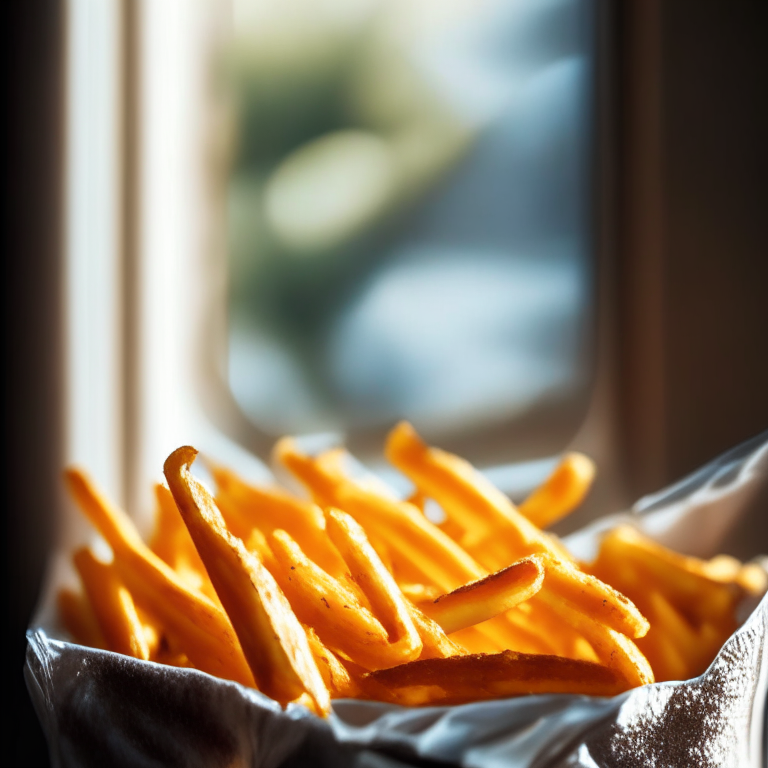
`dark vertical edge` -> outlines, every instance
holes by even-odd
[[[140,3],[135,0],[121,0],[121,38],[120,85],[121,165],[120,169],[121,189],[121,252],[123,314],[122,321],[123,343],[123,472],[126,509],[136,515],[139,464],[138,459],[141,440],[140,410],[141,406],[140,329],[140,277],[141,219],[140,195],[141,177],[141,130],[140,125],[141,101],[140,28]]]
[[[4,184],[3,313],[3,410],[4,474],[2,507],[3,525],[3,693],[6,706],[2,719],[3,733],[0,764],[16,766],[45,766],[49,764],[46,742],[26,690],[22,672],[26,646],[25,632],[33,614],[44,576],[46,562],[56,534],[56,512],[59,507],[59,470],[62,456],[61,359],[61,286],[62,282],[65,35],[66,23],[65,3],[60,0],[0,3],[4,116],[1,122]]]
[[[617,5],[617,33],[620,37],[617,67],[619,82],[619,163],[617,263],[618,316],[621,414],[624,448],[630,492],[635,496],[656,489],[666,481],[667,426],[664,353],[665,321],[664,307],[665,293],[663,133],[663,84],[662,27],[663,3],[659,0],[633,0]]]

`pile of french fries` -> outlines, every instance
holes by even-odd
[[[406,705],[453,704],[533,693],[564,693],[609,696],[656,680],[685,679],[703,672],[736,625],[736,607],[745,594],[765,591],[765,572],[725,556],[704,562],[669,551],[626,526],[607,534],[594,564],[578,563],[556,537],[542,530],[577,507],[589,490],[596,468],[583,454],[567,454],[549,478],[518,507],[464,460],[426,444],[408,423],[401,423],[387,436],[386,457],[412,481],[417,491],[405,502],[375,477],[350,470],[351,456],[338,448],[307,456],[290,437],[276,443],[275,458],[309,491],[311,502],[277,487],[252,486],[224,467],[208,464],[216,484],[215,497],[189,471],[197,452],[189,446],[176,449],[163,465],[167,485],[156,485],[157,519],[151,542],[145,543],[128,517],[106,499],[80,469],[67,470],[66,481],[73,498],[113,551],[112,562],[99,561],[90,548],[78,549],[73,559],[83,589],[58,592],[61,622],[76,642],[160,663],[193,668],[258,689],[283,705],[296,701],[325,717],[334,698],[353,697]],[[423,513],[427,499],[439,504],[446,518],[435,525]]]

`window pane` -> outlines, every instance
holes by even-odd
[[[245,415],[265,434],[372,429],[406,417],[436,435],[517,422],[534,414],[549,425],[555,451],[573,436],[573,423],[545,417],[565,411],[583,415],[590,376],[590,308],[592,299],[591,188],[593,6],[584,0],[540,0],[363,2],[347,0],[236,0],[234,34],[226,58],[234,105],[236,136],[228,194],[230,261],[230,387]]]

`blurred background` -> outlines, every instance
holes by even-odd
[[[9,207],[6,270],[6,467],[5,534],[6,700],[12,703],[2,765],[47,765],[46,749],[21,678],[25,640],[52,547],[80,536],[57,480],[64,463],[79,462],[142,524],[148,521],[150,485],[170,449],[189,442],[257,479],[268,476],[269,448],[285,432],[346,442],[359,458],[400,488],[403,481],[380,460],[383,435],[400,418],[409,418],[427,439],[469,458],[514,499],[523,497],[570,447],[594,456],[600,476],[584,508],[567,520],[563,532],[659,488],[768,426],[768,166],[766,104],[766,10],[759,2],[556,0],[37,0],[3,4],[8,113],[4,136]],[[768,522],[745,543],[734,542],[734,555],[768,550]]]

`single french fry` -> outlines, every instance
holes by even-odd
[[[388,689],[395,702],[415,706],[429,704],[456,704],[470,701],[528,694],[560,693],[613,696],[626,690],[631,686],[616,669],[591,662],[561,658],[554,656],[525,654],[505,651],[497,654],[472,654],[440,659],[421,660],[397,667],[372,673],[368,677]]]
[[[185,585],[176,573],[144,544],[132,523],[122,511],[110,504],[83,472],[74,467],[65,471],[65,480],[76,503],[108,542],[114,553],[116,567],[137,603],[150,612],[173,637],[182,651],[196,668],[220,677],[253,686],[254,680],[227,615],[209,599]]]
[[[566,516],[582,503],[591,487],[596,471],[595,463],[584,454],[573,452],[565,455],[550,476],[518,506],[519,512],[539,528],[546,528]]]
[[[150,660],[156,661],[162,641],[161,630],[155,623],[153,618],[148,615],[146,611],[137,606],[137,612],[142,628],[145,640],[148,647]]]
[[[73,556],[74,563],[109,650],[149,661],[150,654],[142,623],[139,619],[132,597],[113,565],[98,561],[89,548],[80,548]]]
[[[482,540],[492,535],[496,542],[503,543],[508,547],[505,565],[524,556],[540,553],[552,554],[560,559],[572,559],[564,547],[555,539],[541,531],[521,514],[507,497],[467,462],[452,454],[426,445],[408,422],[401,422],[389,434],[386,442],[385,453],[390,462],[408,476],[425,495],[436,500],[450,518]]]
[[[106,650],[107,642],[100,628],[91,606],[86,596],[67,588],[58,591],[56,598],[58,613],[65,630],[70,634],[76,643],[89,647]]]
[[[571,564],[562,562],[550,557],[544,557],[542,561],[546,572],[545,580],[547,587],[570,603],[576,609],[611,628],[632,638],[639,638],[646,634],[649,628],[648,621],[625,595],[593,576],[584,573]]]
[[[165,461],[164,472],[172,494],[219,597],[230,618],[256,682],[262,691],[284,705],[307,692],[317,713],[323,716],[330,711],[330,697],[311,652],[306,634],[274,579],[258,558],[248,552],[243,543],[228,531],[212,497],[190,473],[189,468],[198,453],[193,447],[185,446],[174,451]]]
[[[368,540],[362,528],[347,514],[331,508],[327,515],[327,526],[328,534],[351,571],[351,576],[369,600],[374,615],[386,630],[392,653],[398,655],[401,663],[417,659],[422,649],[422,642],[412,620],[405,600],[391,574],[386,569]]]
[[[464,585],[436,599],[430,604],[423,605],[422,610],[449,634],[492,618],[512,608],[531,597],[540,589],[544,579],[544,568],[540,558],[533,556],[519,561],[499,571]]]

